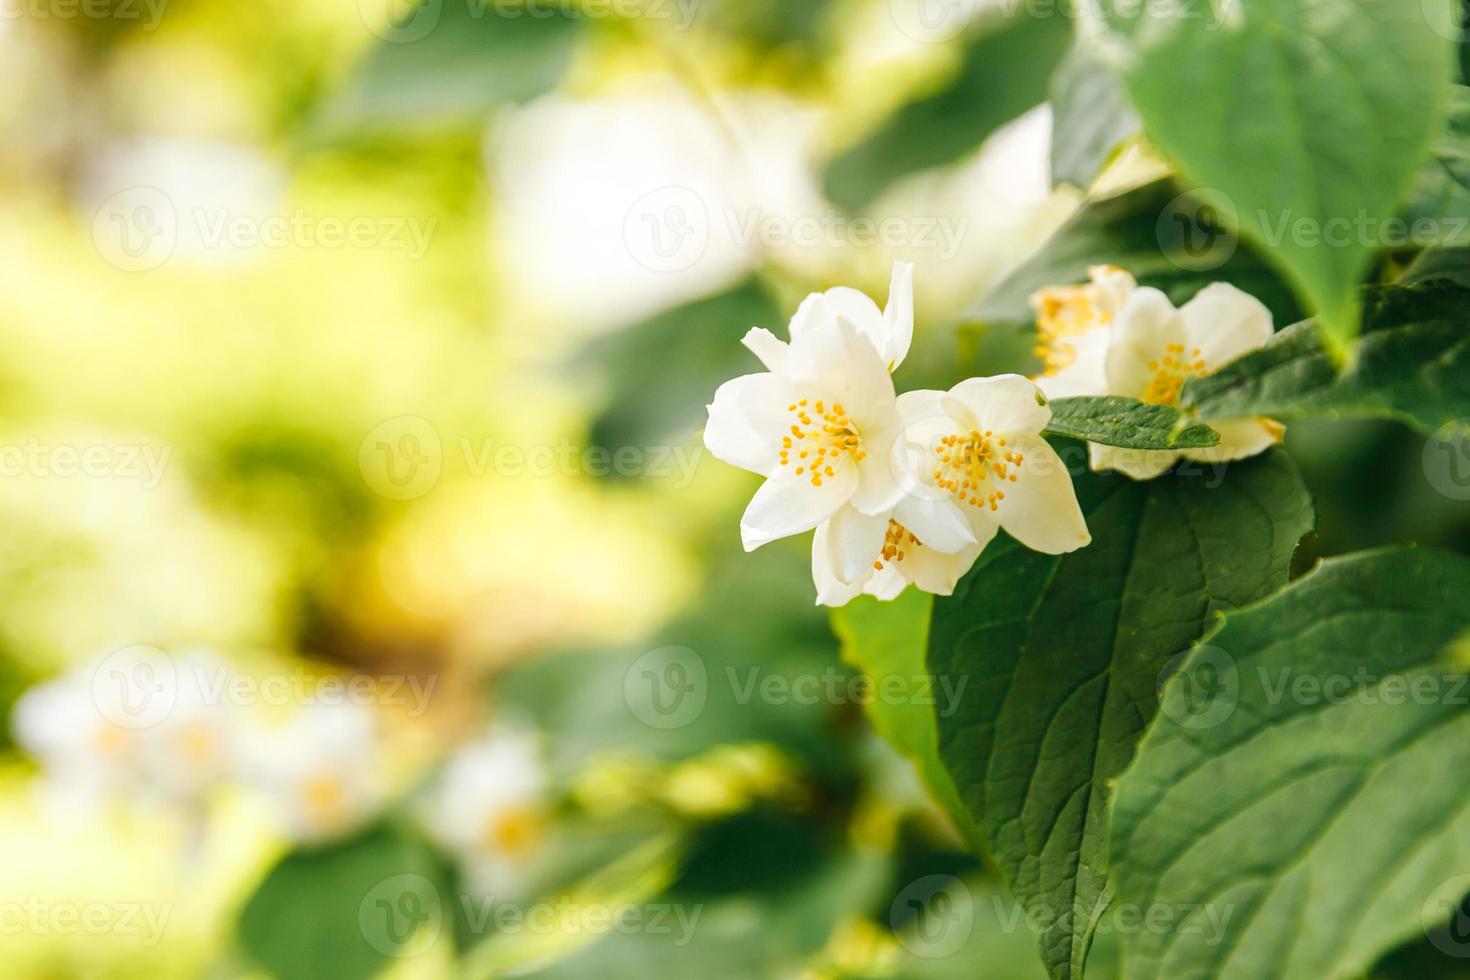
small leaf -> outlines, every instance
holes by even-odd
[[[1065,17],[1029,17],[1023,12],[1016,15],[998,15],[966,44],[958,72],[941,90],[902,107],[873,134],[832,161],[825,177],[825,192],[831,201],[854,212],[871,203],[889,184],[912,173],[953,163],[973,152],[995,129],[1045,101],[1050,73],[1066,49],[1071,30]]]
[[[1254,601],[1285,584],[1296,545],[1312,525],[1312,504],[1295,468],[1283,453],[1275,452],[1230,467],[1224,478],[1181,470],[1148,482],[1086,472],[1075,477],[1077,493],[1095,540],[1088,548],[1060,557],[1029,551],[1004,535],[989,546],[951,598],[936,598],[929,645],[929,668],[953,687],[965,682],[958,710],[938,718],[940,755],[1014,893],[1041,931],[1041,954],[1054,978],[1080,978],[1094,929],[1110,898],[1106,844],[1112,782],[1126,767],[1157,706],[1156,684],[1167,663],[1199,639],[1219,611]],[[1063,446],[1064,459],[1080,446]]]
[[[1429,433],[1452,420],[1470,416],[1470,290],[1445,279],[1407,286],[1387,286],[1368,291],[1362,333],[1348,348],[1348,368],[1340,373],[1310,320],[1279,332],[1266,346],[1235,361],[1213,375],[1185,383],[1181,403],[1206,420],[1263,416],[1281,419],[1309,417],[1398,419]]]
[[[1206,425],[1189,421],[1171,406],[1144,403],[1132,398],[1118,396],[1062,398],[1051,401],[1052,417],[1046,429],[1047,434],[1086,440],[1111,446],[1144,450],[1163,450],[1210,447],[1218,444],[1220,437],[1218,432]]]
[[[1403,198],[1443,122],[1452,46],[1431,24],[1450,7],[1451,0],[1406,3],[1401,0],[1238,0],[1182,15],[1173,5],[1104,5],[1102,48],[1121,72],[1149,139],[1219,208],[1229,211],[1247,236],[1270,247],[1269,254],[1321,318],[1333,348],[1340,348],[1357,330],[1357,285],[1377,249],[1375,242],[1352,231],[1355,216],[1388,217]],[[1297,222],[1305,222],[1312,235],[1296,235]]]
[[[1118,782],[1111,855],[1119,900],[1135,908],[1172,910],[1173,928],[1145,929],[1125,937],[1125,958],[1136,980],[1186,977],[1312,979],[1363,976],[1379,955],[1447,919],[1470,885],[1470,814],[1462,781],[1449,776],[1470,766],[1470,678],[1441,660],[1446,647],[1470,628],[1470,559],[1426,550],[1396,549],[1335,559],[1258,606],[1226,614],[1224,624],[1165,687],[1160,717],[1139,748],[1137,761]]]

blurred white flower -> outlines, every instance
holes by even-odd
[[[485,894],[502,895],[515,889],[528,862],[543,842],[547,828],[546,769],[536,738],[529,733],[497,728],[477,742],[461,747],[448,761],[420,810],[426,829],[435,840],[458,859],[471,886]]]
[[[147,673],[148,689],[138,689],[129,678],[111,676],[118,664],[111,656],[75,668],[26,692],[16,705],[12,720],[17,742],[40,763],[51,797],[84,806],[97,805],[113,798],[198,806],[207,794],[230,776],[238,729],[238,712],[223,699],[230,670],[214,653],[194,650],[172,658],[157,652],[157,664],[128,663],[132,668],[164,667]]]
[[[241,776],[268,799],[291,838],[301,842],[324,841],[347,834],[377,814],[386,799],[376,715],[370,707],[352,702],[319,701],[302,708],[285,724],[255,731],[242,747]]]

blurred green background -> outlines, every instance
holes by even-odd
[[[736,525],[754,480],[702,455],[703,406],[719,382],[754,367],[737,340],[754,323],[779,331],[803,294],[842,283],[882,301],[893,259],[915,261],[919,341],[900,387],[1023,365],[1027,345],[965,313],[1078,207],[1082,191],[1050,182],[1045,79],[1067,48],[1072,23],[1058,16],[996,26],[982,4],[925,5],[877,0],[664,0],[539,6],[444,0],[411,7],[381,0],[7,0],[0,16],[0,714],[32,687],[123,647],[209,651],[246,677],[413,679],[433,696],[372,705],[379,732],[360,754],[382,783],[381,798],[338,838],[298,842],[246,783],[219,779],[182,804],[129,792],[53,793],[61,765],[15,744],[25,724],[6,724],[0,780],[0,959],[14,977],[444,976],[1039,977],[1025,919],[920,791],[908,765],[877,740],[850,694],[799,700],[741,694],[748,679],[850,678],[810,584],[805,540],[741,555]],[[502,722],[535,733],[547,782],[537,858],[517,901],[637,902],[700,910],[691,938],[635,931],[477,929],[454,912],[468,885],[415,831],[414,802],[458,748]],[[1366,425],[1293,431],[1291,444],[1316,484],[1340,490],[1324,508],[1311,556],[1412,537],[1470,547],[1465,514],[1420,477],[1419,444],[1395,427]],[[375,883],[410,871],[436,883],[447,909],[413,948],[375,943],[358,912]],[[700,708],[670,726],[640,698],[642,672],[694,663],[705,672]],[[1109,976],[1116,930],[1103,930],[1094,976]],[[158,930],[120,925],[126,909],[167,919]],[[66,925],[66,910],[100,909],[97,927]],[[288,716],[310,699],[296,698],[251,713]]]

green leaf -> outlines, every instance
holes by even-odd
[[[720,384],[733,377],[762,370],[760,363],[739,341],[753,325],[778,328],[786,319],[767,292],[753,279],[724,293],[689,303],[598,339],[580,351],[573,366],[600,380],[605,390],[604,406],[592,424],[594,444],[605,446],[653,446],[697,431],[705,422],[705,407]]]
[[[1052,417],[1046,428],[1046,434],[1085,440],[1112,446],[1144,450],[1162,450],[1209,447],[1219,443],[1220,434],[1206,425],[1191,422],[1171,406],[1144,403],[1132,398],[1118,396],[1062,398],[1051,401]]]
[[[1230,364],[1212,376],[1187,382],[1181,394],[1182,405],[1208,420],[1262,416],[1284,419],[1307,417],[1399,419],[1428,433],[1453,420],[1470,416],[1470,289],[1442,280],[1407,286],[1390,286],[1369,290],[1365,304],[1363,333],[1348,347],[1348,368],[1340,373],[1310,320],[1281,331],[1266,346]]]
[[[1375,251],[1374,244],[1349,230],[1358,214],[1381,219],[1393,215],[1442,125],[1446,84],[1451,75],[1451,43],[1431,27],[1432,16],[1452,0],[1406,3],[1401,0],[1236,0],[1183,13],[1170,5],[1105,5],[1106,51],[1123,76],[1148,138],[1194,183],[1209,190],[1206,199],[1233,215],[1246,235],[1271,247],[1270,255],[1321,317],[1332,343],[1342,345],[1356,330],[1356,288]],[[1293,234],[1291,225],[1305,218],[1315,236]]]
[[[1447,279],[1461,286],[1470,287],[1470,248],[1437,246],[1426,249],[1418,255],[1398,280],[1399,284],[1408,285],[1436,279]]]
[[[1247,248],[1221,227],[1201,227],[1204,217],[1192,199],[1180,195],[1170,182],[1161,180],[1119,196],[1086,204],[1057,230],[1033,256],[1016,269],[965,316],[968,321],[991,327],[1031,328],[1035,321],[1028,299],[1039,288],[1087,281],[1087,267],[1098,264],[1117,264],[1135,276],[1141,284],[1161,289],[1178,305],[1213,281],[1228,281],[1261,300],[1271,310],[1278,324],[1300,320],[1300,311],[1287,287]],[[1207,244],[1198,250],[1178,239],[1182,222],[1188,234],[1201,236]]]
[[[527,101],[554,88],[570,62],[585,18],[555,5],[538,4],[534,15],[513,5],[447,1],[422,4],[396,23],[381,29],[384,39],[371,50],[336,98],[325,109],[318,127],[328,135],[348,131],[480,124],[490,111],[502,104]]]
[[[421,952],[438,942],[450,942],[453,890],[442,862],[424,841],[392,826],[379,825],[343,842],[289,853],[270,872],[239,914],[238,939],[246,956],[280,980],[366,980],[397,958]]]
[[[825,190],[829,200],[851,211],[861,210],[897,179],[916,172],[956,162],[976,150],[995,129],[1046,100],[1049,75],[1066,50],[1070,35],[1069,21],[1062,16],[1032,17],[1023,11],[1016,15],[998,15],[966,44],[957,74],[940,90],[902,107],[873,134],[832,161],[826,173]]]
[[[1080,37],[1053,74],[1050,91],[1053,118],[1050,157],[1052,181],[1086,189],[1123,142],[1139,133],[1140,124],[1120,80],[1085,39]]]
[[[1330,560],[1283,592],[1250,609],[1232,613],[1164,690],[1161,715],[1117,789],[1112,857],[1119,900],[1143,908],[1173,909],[1175,928],[1137,931],[1124,948],[1132,977],[1301,978],[1360,976],[1381,953],[1444,919],[1466,890],[1470,865],[1470,817],[1463,781],[1449,776],[1470,765],[1470,688],[1462,667],[1443,663],[1448,648],[1470,630],[1470,559],[1427,550],[1397,549]]]
[[[1032,553],[1004,535],[990,546],[951,598],[935,600],[928,664],[936,676],[967,685],[958,711],[939,719],[940,755],[1014,892],[1040,930],[1042,956],[1054,978],[1079,978],[1097,921],[1110,899],[1105,843],[1111,782],[1130,763],[1136,743],[1155,712],[1158,676],[1167,663],[1198,640],[1220,611],[1253,601],[1285,584],[1296,544],[1312,525],[1312,504],[1295,468],[1281,452],[1230,465],[1224,478],[1183,469],[1142,484],[1112,475],[1080,474],[1074,484],[1094,537],[1092,545],[1067,556]]]
[[[832,610],[832,626],[842,645],[842,660],[868,675],[880,691],[886,678],[896,678],[903,691],[923,696],[892,699],[872,698],[865,708],[874,729],[913,764],[925,788],[953,820],[957,829],[967,840],[977,840],[974,827],[949,774],[939,759],[936,708],[945,702],[943,692],[936,690],[925,663],[933,596],[911,588],[889,603],[862,595],[845,606]],[[929,678],[928,686],[916,679]]]

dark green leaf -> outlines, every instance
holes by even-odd
[[[281,980],[366,980],[397,958],[421,952],[438,943],[450,942],[453,890],[441,860],[424,842],[392,826],[378,826],[341,843],[293,852],[273,868],[242,910],[238,925],[239,942],[246,956]]]
[[[1173,910],[1173,927],[1126,936],[1125,955],[1132,978],[1276,978],[1300,980],[1361,975],[1381,953],[1447,919],[1470,885],[1470,818],[1463,781],[1448,776],[1470,765],[1470,682],[1447,655],[1470,628],[1470,560],[1445,553],[1399,548],[1331,560],[1283,592],[1250,609],[1226,614],[1225,621],[1164,689],[1161,714],[1117,788],[1111,858],[1120,903]]]
[[[1119,146],[1139,132],[1140,124],[1120,80],[1085,40],[1081,36],[1058,67],[1051,82],[1050,99],[1053,114],[1050,159],[1053,183],[1068,183],[1080,188],[1088,187]]]
[[[420,5],[394,25],[383,30],[386,37],[371,50],[335,100],[326,107],[319,126],[325,133],[386,128],[478,124],[499,104],[527,101],[552,89],[570,62],[584,18],[555,5],[539,4],[533,12],[512,5],[447,0]]]
[[[1149,140],[1177,164],[1250,238],[1270,246],[1269,256],[1289,276],[1340,347],[1356,330],[1357,285],[1377,249],[1374,242],[1349,230],[1360,213],[1379,220],[1394,214],[1443,122],[1446,82],[1451,76],[1451,42],[1430,23],[1453,0],[1319,0],[1309,3],[1274,0],[1238,0],[1182,13],[1169,5],[1104,5],[1107,36],[1099,42],[1121,72]],[[1304,219],[1312,235],[1296,235],[1291,226]]]
[[[1064,557],[1035,553],[1004,536],[990,546],[950,599],[936,599],[929,651],[929,669],[952,684],[966,683],[958,711],[939,719],[940,755],[1018,899],[1041,927],[1042,956],[1055,978],[1079,977],[1097,921],[1110,899],[1105,845],[1111,781],[1124,770],[1155,710],[1158,676],[1171,658],[1190,648],[1221,610],[1254,601],[1286,583],[1292,553],[1312,522],[1311,500],[1285,454],[1275,452],[1230,467],[1224,478],[1182,469],[1144,484],[1116,476],[1081,474],[1074,482],[1095,541],[1088,547]]]
[[[1220,434],[1206,425],[1191,422],[1170,406],[1143,403],[1135,399],[1119,396],[1063,398],[1051,401],[1052,417],[1046,429],[1046,434],[1085,440],[1112,446],[1145,450],[1162,450],[1209,447],[1219,443]]]
[[[1060,16],[1035,17],[1022,10],[1014,14],[998,15],[966,44],[957,74],[939,91],[903,107],[871,136],[830,162],[825,181],[826,196],[840,206],[856,212],[870,203],[892,182],[912,173],[953,163],[977,149],[996,128],[1046,100],[1049,75],[1065,51],[1071,31],[1067,18]]]
[[[1213,375],[1186,383],[1181,403],[1207,420],[1265,415],[1280,419],[1307,417],[1346,418],[1394,418],[1431,432],[1447,422],[1470,416],[1470,289],[1441,280],[1408,286],[1390,286],[1369,290],[1365,303],[1363,333],[1348,347],[1348,367],[1340,373],[1309,320],[1280,332],[1266,346],[1239,359]]]
[[[1049,239],[1038,252],[1010,274],[967,315],[968,320],[988,326],[1012,325],[1029,329],[1035,322],[1028,298],[1042,287],[1087,281],[1087,267],[1098,264],[1119,265],[1134,275],[1141,284],[1161,289],[1177,304],[1187,301],[1202,287],[1214,281],[1227,281],[1260,299],[1272,312],[1277,324],[1294,322],[1300,318],[1299,308],[1282,282],[1225,229],[1202,225],[1204,217],[1191,198],[1182,198],[1168,181],[1160,181],[1113,198],[1086,204]],[[1182,233],[1201,239],[1197,246],[1179,238]]]

